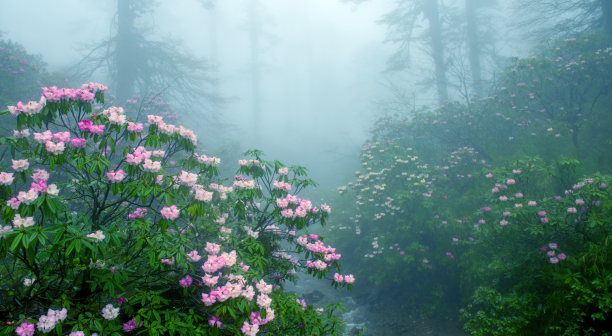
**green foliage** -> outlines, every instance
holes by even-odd
[[[366,141],[360,153],[361,165],[352,181],[340,188],[336,200],[347,210],[338,227],[331,227],[330,237],[341,249],[354,249],[356,257],[345,259],[361,279],[388,289],[400,288],[405,300],[420,305],[426,312],[450,314],[461,306],[466,331],[474,335],[593,335],[608,332],[604,321],[609,318],[609,273],[612,263],[608,256],[611,223],[610,126],[610,76],[612,72],[612,43],[608,37],[585,33],[572,39],[551,42],[536,49],[534,56],[526,59],[512,58],[512,65],[500,73],[489,97],[464,103],[451,102],[435,110],[424,108],[415,111],[398,100],[387,107],[395,114],[380,118],[371,130],[372,138]]]
[[[319,310],[301,303],[283,291],[283,281],[299,281],[295,271],[306,270],[314,277],[327,278],[331,267],[341,269],[338,260],[332,260],[326,269],[306,268],[306,262],[325,260],[327,252],[314,251],[295,243],[295,233],[328,220],[329,212],[308,208],[304,216],[288,218],[282,216],[275,200],[289,196],[288,192],[274,186],[281,181],[291,187],[293,198],[301,189],[317,184],[306,177],[306,168],[263,160],[263,152],[251,151],[244,154],[255,159],[242,163],[232,184],[226,187],[218,177],[220,160],[195,153],[197,140],[190,130],[165,123],[160,116],[148,115],[151,126],[141,131],[132,129],[136,124],[127,121],[127,116],[138,117],[143,110],[136,109],[126,114],[121,107],[102,108],[105,89],[97,84],[90,89],[93,103],[88,98],[52,97],[37,110],[24,113],[11,107],[1,115],[14,114],[18,131],[32,131],[27,135],[0,137],[2,156],[13,159],[12,167],[3,164],[1,178],[2,218],[6,226],[0,226],[0,320],[12,322],[0,325],[0,335],[12,334],[27,323],[43,323],[56,310],[67,309],[67,317],[56,322],[53,334],[62,335],[82,330],[85,334],[120,335],[134,331],[151,335],[234,335],[247,325],[259,324],[260,331],[278,335],[339,335],[345,323],[332,313],[345,309],[340,304],[333,304]],[[114,317],[103,311],[120,308]],[[298,203],[293,201],[287,208],[296,210]],[[294,246],[290,256],[283,246]],[[288,174],[279,174],[279,168],[288,168]],[[84,146],[75,145],[74,139],[84,142]],[[212,283],[210,276],[222,272]],[[105,127],[99,133],[91,127]],[[206,251],[207,259],[197,254]],[[352,290],[352,284],[340,286]],[[215,325],[214,316],[223,325]]]

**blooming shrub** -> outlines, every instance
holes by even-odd
[[[607,330],[604,321],[610,317],[610,276],[606,270],[612,267],[609,250],[611,208],[609,130],[612,125],[608,102],[611,97],[606,83],[612,71],[612,40],[588,33],[580,38],[543,45],[529,59],[512,58],[488,97],[467,102],[450,102],[434,110],[426,107],[415,110],[400,97],[383,111],[405,111],[380,118],[371,130],[371,139],[366,140],[359,153],[360,165],[346,185],[339,187],[333,205],[346,211],[330,228],[330,237],[339,248],[352,247],[357,255],[342,259],[356,270],[359,280],[402,294],[402,300],[417,302],[424,313],[454,315],[461,305],[465,330],[472,335],[578,334],[600,334]]]
[[[0,294],[0,319],[8,322],[0,326],[0,334],[29,335],[54,331],[60,335],[117,335],[143,331],[151,335],[254,335],[259,332],[277,335],[321,335],[341,332],[343,322],[331,314],[343,306],[330,303],[322,313],[283,291],[283,281],[297,281],[297,271],[304,270],[313,276],[329,279],[334,285],[351,289],[355,277],[346,274],[342,280],[329,274],[333,268],[340,273],[340,255],[321,238],[312,235],[305,241],[294,238],[314,224],[325,224],[331,210],[327,205],[316,206],[297,197],[297,191],[316,183],[306,177],[304,167],[285,166],[277,161],[264,161],[259,150],[245,153],[255,159],[241,165],[232,184],[225,186],[218,178],[220,159],[197,153],[197,136],[186,128],[166,123],[161,115],[148,115],[148,127],[130,119],[123,108],[104,106],[105,86],[89,82],[78,89],[43,88],[43,97],[38,101],[8,107],[2,114],[12,114],[17,126],[13,136],[0,137],[3,152],[12,157],[12,164],[2,166],[0,177],[4,226],[0,226]],[[283,246],[296,246],[295,251],[284,250]],[[294,211],[292,216],[282,215],[285,210]]]

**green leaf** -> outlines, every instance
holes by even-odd
[[[19,244],[22,240],[24,235],[23,233],[19,233],[15,239],[14,239],[12,244],[11,245],[10,250],[12,251],[16,249],[19,245]]]

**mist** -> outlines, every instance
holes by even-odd
[[[612,116],[612,2],[601,0],[63,0],[0,0],[0,195],[2,199],[0,234],[0,315],[0,334],[36,335],[55,330],[58,335],[81,336],[127,334],[145,327],[157,334],[232,335],[609,335],[612,219]]]

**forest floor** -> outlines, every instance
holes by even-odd
[[[368,336],[460,336],[465,335],[461,328],[461,324],[456,316],[430,318],[414,307],[391,296],[382,296],[376,291],[368,291],[357,286],[352,292],[342,289],[335,289],[323,281],[312,277],[306,274],[300,274],[301,279],[297,286],[290,283],[285,284],[285,289],[289,292],[297,292],[307,303],[318,307],[322,307],[331,302],[343,302],[348,311],[341,315],[347,323],[347,335],[356,335],[365,326],[367,331],[361,335]]]

